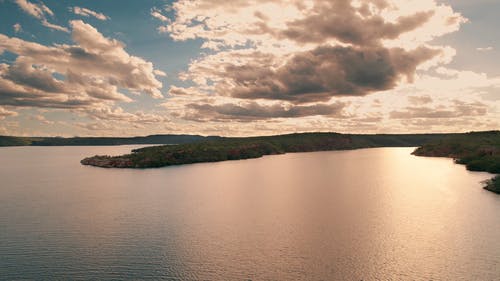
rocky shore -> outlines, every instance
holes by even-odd
[[[130,168],[134,167],[132,162],[131,160],[124,157],[120,157],[102,156],[97,155],[95,156],[86,158],[80,161],[81,164],[105,168]]]

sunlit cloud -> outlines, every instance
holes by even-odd
[[[110,18],[108,17],[102,13],[96,12],[92,10],[86,8],[80,7],[76,7],[76,6],[71,9],[71,10],[74,14],[86,17],[93,17],[102,21],[108,20]]]
[[[335,114],[318,114],[317,106],[348,102],[343,109],[350,112],[352,121],[380,121],[384,113],[390,118],[389,111],[375,114],[370,108],[354,107],[367,95],[382,92],[397,94],[398,88],[421,82],[419,71],[424,71],[450,63],[455,55],[455,50],[448,46],[431,45],[432,40],[445,34],[457,31],[468,20],[448,6],[431,1],[277,1],[267,0],[255,1],[245,0],[228,3],[217,1],[194,2],[181,0],[172,4],[171,8],[176,14],[164,25],[160,25],[158,29],[175,40],[203,39],[202,48],[209,48],[211,52],[194,60],[185,72],[180,74],[181,79],[194,84],[187,87],[172,86],[169,92],[171,97],[163,106],[175,113],[177,117],[193,120],[225,121],[230,120],[300,119],[307,116],[340,117]],[[296,109],[297,115],[279,110],[294,107],[308,110]],[[276,114],[266,114],[272,107]],[[263,101],[274,103],[263,105]]]
[[[16,4],[26,13],[40,20],[42,25],[51,29],[57,30],[65,32],[69,32],[68,28],[55,24],[51,23],[47,20],[47,16],[53,17],[54,15],[53,11],[49,8],[42,2],[35,3],[25,0],[15,0]]]
[[[3,131],[27,134],[29,129],[15,128],[27,120],[43,128],[64,127],[67,131],[87,135],[131,135],[169,132],[224,135],[251,135],[284,133],[300,131],[377,132],[393,133],[495,129],[500,119],[500,77],[493,71],[479,71],[482,61],[468,69],[469,60],[464,60],[464,45],[482,58],[497,51],[493,43],[483,46],[485,40],[463,43],[462,33],[478,26],[448,4],[435,0],[265,0],[205,1],[177,0],[154,6],[146,1],[133,4],[142,9],[132,29],[113,4],[79,6],[30,0],[15,0],[8,3],[19,14],[23,13],[29,17],[12,17],[4,34],[0,34],[0,115]],[[56,112],[65,121],[51,119],[43,110]],[[31,28],[32,20],[48,28]],[[68,22],[57,22],[64,17]]]
[[[21,107],[57,108],[83,112],[100,118],[121,116],[125,121],[142,120],[165,120],[143,114],[125,114],[120,108],[110,109],[118,102],[131,102],[132,98],[120,92],[122,88],[132,92],[148,94],[154,98],[161,98],[162,83],[155,78],[156,75],[165,75],[161,71],[155,70],[152,63],[127,53],[124,48],[124,44],[116,40],[105,37],[92,26],[81,21],[70,21],[74,45],[58,44],[47,46],[17,38],[8,37],[0,34],[0,51],[6,50],[19,56],[12,64],[0,63],[0,104]],[[56,78],[58,75],[63,78]]]

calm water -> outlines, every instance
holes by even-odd
[[[79,160],[85,156],[128,152],[133,146],[113,147],[36,147],[0,148],[0,279],[157,279],[182,280],[500,280],[500,196],[483,190],[480,182],[492,176],[484,173],[473,173],[447,159],[413,157],[410,148],[387,148],[346,151],[289,154],[256,159],[143,170],[103,169],[79,165]]]

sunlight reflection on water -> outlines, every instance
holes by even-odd
[[[500,196],[481,189],[481,181],[490,178],[490,174],[469,172],[449,159],[410,156],[411,148],[384,148],[343,151],[285,154],[257,159],[140,170],[104,169],[79,165],[80,158],[97,154],[122,154],[137,146],[113,147],[34,147],[0,148],[0,277],[8,279],[124,279],[241,280],[372,280],[376,279],[429,280],[500,280],[500,266]]]

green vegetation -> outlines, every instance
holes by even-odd
[[[500,176],[497,176],[491,179],[486,182],[486,186],[484,188],[487,190],[494,192],[498,194],[500,194]]]
[[[320,151],[393,146],[417,146],[445,136],[441,134],[409,135],[347,135],[335,133],[302,133],[285,135],[258,137],[236,138],[224,138],[174,146],[163,146],[142,148],[135,150],[130,154],[112,157],[108,156],[96,156],[83,159],[82,164],[102,167],[133,168],[145,168],[205,162],[212,162],[263,157],[264,155],[281,154],[291,152],[303,152]]]
[[[337,150],[353,149],[375,147],[402,147],[421,146],[412,153],[419,156],[450,157],[456,159],[456,163],[465,164],[468,169],[474,171],[486,171],[492,173],[500,173],[500,131],[491,131],[489,132],[476,132],[461,134],[416,134],[394,135],[355,135],[332,133],[304,133],[273,136],[238,138],[208,137],[195,142],[142,148],[134,150],[129,154],[118,156],[95,156],[83,159],[81,164],[110,168],[147,168],[196,163],[257,158],[266,155],[280,154],[292,152],[303,152]],[[494,192],[500,193],[500,176],[488,181],[485,188]]]
[[[146,144],[176,144],[197,142],[209,139],[216,139],[219,137],[207,137],[196,135],[150,135],[152,136],[123,138],[105,137],[75,137],[71,138],[53,137],[24,137],[0,136],[0,146],[94,146],[117,145]]]
[[[30,145],[34,142],[42,140],[42,138],[30,137],[18,137],[4,136],[0,136],[0,147],[7,146],[26,146]]]
[[[424,145],[415,150],[413,154],[420,156],[449,157],[455,159],[456,163],[464,164],[468,170],[475,171],[484,171],[497,174],[500,173],[500,131],[491,131],[489,132],[478,132],[449,136],[442,139]],[[500,176],[496,176],[495,178],[487,182],[486,189],[500,194]]]
[[[112,168],[145,168],[206,162],[212,162],[256,158],[266,155],[280,154],[292,152],[303,152],[354,149],[376,147],[406,147],[421,146],[412,153],[419,156],[450,157],[456,159],[457,163],[466,165],[467,169],[474,171],[486,171],[492,173],[500,174],[500,131],[490,131],[488,132],[475,132],[463,134],[409,134],[389,135],[385,134],[375,135],[324,133],[304,133],[261,137],[229,138],[213,136],[208,137],[196,135],[156,135],[141,137],[122,138],[102,137],[71,138],[49,137],[18,137],[0,136],[0,146],[28,146],[113,145],[142,144],[178,144],[143,148],[134,150],[130,154],[119,156],[96,156],[83,159],[81,164]],[[488,181],[485,188],[496,193],[500,193],[500,176]]]

